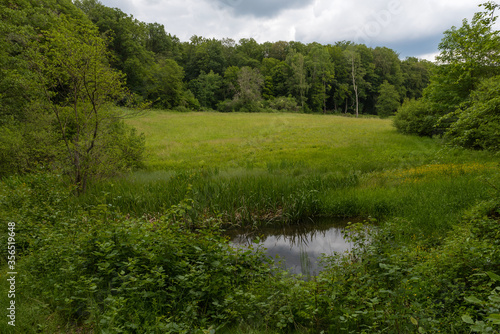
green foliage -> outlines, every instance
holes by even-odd
[[[355,48],[360,57],[358,66],[359,112],[374,113],[375,98],[381,81],[387,80],[403,94],[407,90],[402,79],[400,62],[393,50],[382,48],[371,49],[365,46],[342,42],[335,46],[283,41],[259,44],[252,38],[236,41],[229,39],[217,40],[194,35],[189,42],[181,43],[178,38],[167,33],[162,24],[141,22],[117,8],[110,8],[95,0],[64,1],[60,3],[44,0],[38,5],[24,3],[17,7],[2,5],[0,14],[6,23],[0,29],[8,38],[1,41],[4,67],[0,70],[4,76],[0,81],[0,99],[7,103],[0,105],[0,114],[21,116],[27,100],[26,94],[35,95],[40,94],[32,85],[32,77],[24,58],[17,56],[31,38],[38,42],[37,33],[59,24],[57,16],[61,13],[95,25],[101,34],[108,42],[107,51],[112,55],[109,60],[111,67],[125,74],[126,78],[125,85],[131,96],[122,99],[120,103],[125,104],[135,101],[150,103],[160,108],[199,109],[198,103],[187,89],[192,89],[195,97],[203,100],[200,107],[215,109],[218,104],[232,99],[238,91],[235,69],[239,72],[244,67],[262,71],[265,83],[262,88],[262,96],[265,100],[291,96],[297,100],[303,111],[325,112],[345,106],[345,112],[351,111],[352,89],[349,66],[342,55],[347,46]],[[408,82],[414,95],[420,95],[426,79],[420,80],[417,76],[426,77],[427,67],[421,67],[418,74]],[[222,76],[232,67],[233,77],[225,76],[225,82],[222,87],[219,79],[206,77],[211,73]],[[252,112],[263,107],[255,105],[246,108]],[[245,108],[237,105],[222,110]],[[3,94],[8,87],[10,94]],[[338,75],[334,78],[334,68]]]
[[[476,149],[498,150],[498,133],[499,129],[497,117],[496,94],[498,75],[499,46],[500,42],[499,32],[494,28],[497,17],[494,12],[499,6],[490,1],[479,6],[485,9],[475,14],[470,23],[465,18],[460,28],[453,27],[446,31],[439,47],[441,51],[438,59],[442,64],[434,69],[430,84],[424,91],[423,101],[407,103],[399,111],[394,124],[402,133],[413,133],[421,135],[429,135],[433,133],[430,129],[435,128],[439,134],[445,133],[445,137],[454,145]]]
[[[161,60],[153,66],[151,75],[148,83],[148,87],[145,92],[145,96],[147,100],[152,101],[154,108],[170,109],[185,103],[184,98],[185,90],[183,81],[184,75],[183,69],[173,59],[164,59],[166,60]]]
[[[376,105],[377,114],[382,117],[387,117],[393,115],[396,111],[400,105],[400,96],[395,87],[384,80],[384,83],[380,86],[379,90],[379,94]]]
[[[477,274],[476,275],[485,277],[486,275],[491,279],[490,283],[484,285],[485,288],[488,287],[492,289],[488,297],[488,301],[484,301],[472,295],[465,298],[465,301],[476,306],[482,308],[480,312],[487,315],[486,319],[488,323],[478,320],[474,321],[470,315],[466,314],[462,315],[462,320],[466,323],[472,325],[470,330],[480,333],[495,333],[500,327],[500,286],[497,286],[500,281],[500,276],[490,271],[485,273]],[[497,313],[490,313],[495,312]]]
[[[492,78],[484,80],[479,86],[471,95],[470,101],[462,108],[451,114],[444,117],[443,122],[450,118],[453,120],[444,137],[449,140],[451,144],[474,149],[484,149],[496,152],[500,150],[500,101],[498,97],[500,93],[500,75]]]
[[[410,234],[411,240],[403,234],[408,223],[403,220],[396,220],[385,223],[378,229],[368,230],[368,239],[364,236],[366,232],[358,227],[353,228],[356,233],[351,234],[362,247],[354,248],[347,257],[339,258],[328,258],[330,267],[321,273],[318,282],[322,282],[324,294],[319,298],[322,303],[320,319],[328,319],[326,324],[330,329],[340,333],[425,332],[450,332],[465,333],[469,331],[468,325],[461,320],[472,321],[473,316],[478,316],[482,320],[489,315],[488,311],[473,308],[469,302],[479,300],[470,297],[471,293],[488,296],[494,286],[483,273],[488,272],[494,275],[498,254],[494,251],[498,246],[498,222],[494,217],[486,218],[483,210],[478,210],[466,218],[438,244],[429,243],[429,239],[421,233]],[[489,210],[498,211],[497,203],[490,203]],[[464,309],[470,312],[467,318],[463,316]]]
[[[227,81],[232,77],[230,85],[236,91],[233,100],[226,100],[218,104],[218,110],[224,112],[238,111],[245,112],[259,112],[263,110],[262,88],[264,84],[264,79],[258,70],[248,67],[244,67],[240,69],[234,68],[235,73],[231,72],[231,68],[227,70],[225,77]],[[234,74],[238,75],[234,83]]]
[[[189,86],[191,90],[194,94],[200,103],[201,107],[211,109],[215,109],[218,101],[220,100],[220,96],[222,95],[223,79],[219,74],[215,74],[212,70],[209,74],[203,72],[194,80],[190,81]]]
[[[307,101],[306,93],[310,86],[307,82],[305,63],[305,59],[302,53],[291,52],[287,57],[286,62],[291,70],[289,78],[289,91],[295,95],[297,100],[303,111],[307,110],[306,109],[306,99]]]
[[[64,187],[59,178],[43,174],[22,178],[11,178],[0,184],[2,213],[1,220],[16,221],[16,238],[20,272],[28,273],[18,280],[19,299],[35,295],[40,315],[57,310],[57,318],[63,327],[88,324],[95,330],[106,332],[194,332],[244,323],[275,328],[293,328],[300,319],[307,318],[304,307],[298,297],[307,300],[310,292],[302,288],[306,284],[291,284],[292,278],[278,271],[274,272],[260,250],[236,249],[230,246],[226,238],[220,235],[220,220],[215,217],[193,218],[193,201],[188,197],[157,215],[134,219],[124,217],[103,198],[99,205],[83,207],[74,202],[71,190]],[[46,319],[37,315],[18,324],[24,333],[51,331]],[[17,310],[25,312],[26,302]],[[11,197],[3,196],[14,189]],[[304,314],[298,318],[299,309]],[[2,238],[6,235],[3,225]]]
[[[292,97],[278,97],[276,98],[268,101],[268,106],[273,110],[284,112],[299,112],[300,110],[296,100]]]
[[[449,65],[444,67],[449,75],[457,78],[455,85],[457,87],[469,91],[473,89],[481,78],[488,77],[498,73],[497,64],[500,59],[499,47],[500,45],[500,36],[498,31],[494,30],[494,26],[498,17],[495,15],[495,11],[499,6],[493,2],[489,1],[479,6],[484,7],[484,11],[476,13],[470,23],[465,18],[460,28],[453,27],[445,32],[445,35],[439,47],[441,51],[438,60]]]
[[[329,94],[332,82],[334,78],[334,66],[330,59],[330,55],[325,47],[318,44],[312,46],[306,59],[306,67],[308,68],[309,76],[308,74],[310,87],[309,94],[309,99],[312,111],[321,111],[326,114],[326,101],[329,97]]]
[[[395,51],[385,47],[378,47],[373,50],[374,57],[375,73],[378,80],[379,91],[386,80],[388,83],[396,88],[397,92],[400,96],[404,96],[406,93],[406,86],[402,84],[404,81],[404,74],[402,70],[403,62],[400,61],[398,55]]]
[[[144,146],[144,139],[136,139],[135,133],[127,134],[123,123],[119,123],[117,111],[111,108],[112,104],[123,92],[121,84],[122,75],[108,67],[105,41],[99,37],[96,29],[90,25],[62,17],[57,29],[45,32],[45,42],[35,44],[30,51],[31,65],[38,76],[39,85],[45,96],[40,108],[48,108],[48,116],[53,123],[51,130],[57,135],[58,144],[63,147],[66,153],[52,163],[65,172],[71,175],[74,183],[80,192],[85,191],[88,180],[92,178],[111,175],[134,165],[139,164]],[[44,111],[39,111],[40,115],[44,115]]]
[[[190,38],[190,43],[184,45],[184,51],[182,63],[186,73],[186,77],[188,81],[195,79],[202,73],[209,73],[212,71],[217,74],[222,75],[226,68],[226,61],[223,49],[223,45],[221,41],[214,39],[209,39],[194,35]]]
[[[398,131],[404,134],[413,134],[421,136],[427,136],[431,137],[438,132],[435,127],[439,119],[439,117],[433,110],[430,103],[423,99],[418,100],[405,100],[398,110],[394,119],[394,125]]]
[[[152,111],[147,117],[129,119],[157,126],[159,136],[177,144],[168,148],[178,161],[167,170],[143,171],[104,182],[94,182],[84,196],[73,197],[74,189],[64,177],[43,173],[5,178],[0,183],[0,222],[15,221],[19,254],[18,309],[25,319],[17,330],[23,333],[53,333],[58,331],[145,332],[299,333],[328,331],[336,333],[431,332],[467,332],[476,324],[494,328],[495,308],[496,285],[486,273],[498,274],[499,207],[495,190],[498,177],[497,161],[481,152],[459,150],[445,151],[433,140],[397,135],[386,120],[298,114],[256,114],[180,113]],[[272,267],[259,250],[233,249],[219,232],[224,224],[296,223],[314,215],[378,217],[363,224],[353,224],[344,232],[354,246],[350,254],[325,258],[326,270],[309,282]],[[149,130],[150,144],[164,147]],[[288,151],[288,161],[278,154],[280,148]],[[1,224],[0,238],[5,238],[6,224]],[[464,209],[482,201],[481,205],[464,213]],[[9,333],[4,322],[0,331]],[[238,169],[230,161],[242,163]]]
[[[430,75],[431,71],[435,68],[435,64],[429,61],[423,60],[418,59],[414,57],[409,57],[401,63],[401,69],[403,73],[403,84],[406,89],[406,97],[410,99],[417,99],[421,97],[424,89],[428,86],[430,79]]]

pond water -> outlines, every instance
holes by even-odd
[[[281,266],[295,274],[301,274],[308,277],[317,275],[322,268],[318,258],[323,254],[332,255],[336,252],[343,252],[351,248],[351,244],[343,238],[342,231],[349,221],[355,222],[353,219],[349,220],[315,219],[315,220],[291,226],[282,226],[264,227],[250,231],[242,229],[232,229],[225,232],[233,244],[240,247],[254,243],[255,247],[257,240],[259,246],[266,248],[266,254],[277,261],[281,260]]]

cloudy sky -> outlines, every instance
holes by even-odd
[[[231,38],[237,41],[241,38],[253,38],[260,43],[268,41],[299,41],[304,43],[317,42],[324,44],[332,44],[338,41],[347,40],[372,46],[386,46],[398,52],[401,58],[412,56],[433,60],[444,31],[453,26],[460,26],[464,18],[471,19],[474,13],[481,10],[477,6],[487,0],[100,0],[107,7],[116,7],[142,21],[149,23],[157,22],[164,25],[167,32],[177,36],[183,41],[188,41],[191,36],[196,35],[211,38]]]

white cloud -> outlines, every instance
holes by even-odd
[[[434,62],[436,61],[436,57],[441,53],[438,52],[432,52],[434,53],[424,54],[419,56],[418,58],[428,60]]]

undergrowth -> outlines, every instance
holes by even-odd
[[[200,216],[193,213],[197,204],[188,196],[195,191],[187,186],[184,193],[189,195],[156,216],[129,217],[108,202],[104,196],[97,205],[75,205],[72,189],[65,186],[62,177],[39,174],[23,178],[10,178],[1,183],[0,195],[2,238],[6,237],[7,222],[16,220],[19,254],[17,296],[17,325],[14,329],[2,321],[0,328],[1,333],[253,333],[468,333],[472,330],[483,333],[498,333],[500,256],[500,204],[498,194],[487,193],[491,197],[468,210],[443,235],[430,237],[425,229],[407,218],[390,218],[371,227],[370,222],[352,224],[344,232],[355,246],[349,253],[324,258],[326,269],[310,281],[301,280],[272,265],[258,248],[253,250],[234,249],[220,233],[222,223],[221,216]],[[6,308],[6,299],[2,299],[0,306]]]

